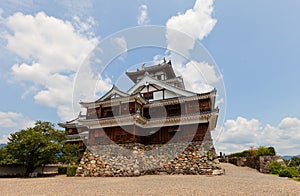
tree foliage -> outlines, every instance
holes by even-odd
[[[78,164],[80,160],[81,156],[79,155],[83,152],[80,151],[82,151],[77,144],[67,144],[63,146],[62,150],[62,154],[59,160],[61,162],[67,164],[74,164],[72,163]]]
[[[251,157],[268,156],[272,156],[276,155],[276,152],[274,147],[267,147],[261,146],[256,149],[253,148],[253,147],[248,150],[243,150],[245,151],[235,153],[228,155],[229,158],[238,157]]]
[[[62,143],[65,139],[65,134],[63,131],[59,131],[54,128],[54,124],[47,122],[37,121],[34,127],[24,129],[10,135],[9,140],[6,147],[1,150],[0,156],[2,156],[2,160],[0,164],[5,165],[22,165],[26,167],[26,171],[25,175],[27,176],[35,170],[36,168],[45,164],[55,163],[57,160],[57,154],[61,151]]]
[[[274,147],[268,147],[260,146],[255,152],[255,156],[259,157],[260,156],[275,156],[276,154]]]
[[[272,161],[269,165],[270,173],[273,174],[279,174],[280,170],[282,170],[283,166],[278,162],[276,161]]]
[[[289,164],[289,166],[298,167],[300,166],[300,158],[296,156],[294,156],[290,159]]]

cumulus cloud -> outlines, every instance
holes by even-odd
[[[96,21],[91,17],[89,17],[84,21],[79,17],[78,16],[74,16],[73,19],[73,24],[75,28],[79,33],[87,35],[91,38],[93,38],[95,35],[93,31],[94,26],[96,25]]]
[[[167,27],[184,33],[190,36],[194,39],[198,39],[201,40],[211,32],[215,25],[217,21],[217,20],[212,18],[213,8],[213,4],[214,0],[196,0],[195,4],[193,8],[188,10],[183,14],[180,14],[176,16],[171,17],[167,22]],[[174,40],[169,40],[172,41]]]
[[[78,102],[76,102],[76,100],[83,101],[89,101],[98,99],[100,97],[95,97],[106,92],[111,88],[112,84],[112,83],[111,79],[107,76],[102,76],[100,73],[99,68],[98,68],[94,65],[97,64],[102,60],[98,58],[97,52],[93,52],[89,57],[87,61],[84,62],[78,71],[75,82],[74,86],[73,95],[73,99],[75,102],[72,106],[78,110],[80,109]]]
[[[214,88],[208,84],[212,84],[219,81],[220,77],[216,72],[214,66],[210,65],[209,64],[204,62],[190,61],[184,66],[177,67],[177,72],[181,73],[182,77],[186,79],[185,82],[186,86],[196,92],[205,92],[210,91]]]
[[[5,24],[8,30],[5,35],[7,43],[6,48],[23,58],[23,63],[13,65],[11,69],[14,80],[24,82],[27,90],[24,94],[33,93],[36,102],[47,106],[57,108],[58,114],[62,120],[69,120],[73,117],[72,104],[73,82],[76,73],[80,65],[82,64],[99,41],[94,35],[92,31],[92,27],[95,23],[93,19],[89,17],[85,23],[77,16],[73,18],[73,23],[69,21],[64,21],[55,17],[49,16],[42,12],[40,12],[35,15],[25,15],[21,13],[17,13],[5,19]],[[91,78],[91,80],[97,80],[100,78]],[[80,100],[73,100],[78,103]]]
[[[150,22],[148,15],[148,9],[147,5],[144,4],[140,6],[139,9],[139,14],[137,20],[138,25],[144,25]]]
[[[12,16],[8,17],[6,21],[6,26],[14,33],[6,35],[7,43],[7,48],[25,59],[35,60],[41,63],[40,67],[35,67],[41,69],[47,67],[47,72],[55,72],[73,70],[77,68],[78,64],[84,59],[98,41],[95,39],[88,39],[83,35],[79,34],[74,28],[70,22],[61,20],[47,15],[42,11],[34,16],[32,15],[25,15],[21,13],[16,13]]]
[[[0,112],[0,138],[0,143],[6,143],[8,135],[13,132],[16,131],[30,127],[34,125],[34,121],[32,120],[20,113],[10,112]]]
[[[168,20],[166,25],[168,29],[167,36],[168,45],[168,49],[182,53],[186,55],[186,52],[194,47],[195,41],[197,39],[201,40],[209,34],[212,30],[216,24],[217,20],[212,18],[213,10],[213,0],[196,0],[195,4],[193,8],[188,10],[183,14],[181,14],[172,17]],[[189,35],[191,39],[187,39],[184,34]]]
[[[272,125],[268,124],[264,125],[256,119],[247,119],[239,116],[236,120],[227,120],[224,125],[223,130],[215,145],[218,151],[229,153],[236,152],[248,149],[252,146],[256,147],[263,146],[274,146],[277,150],[279,154],[284,155],[295,155],[300,154],[300,130],[300,120],[296,118],[289,117],[282,119],[278,125]],[[216,138],[216,135],[213,136]]]
[[[20,113],[10,112],[0,112],[0,127],[5,128],[13,128],[15,127],[26,128],[32,125],[33,125],[33,121],[28,118],[24,116]]]
[[[1,139],[0,137],[0,144],[6,144],[8,141],[8,135],[3,135]]]
[[[221,78],[216,71],[214,66],[210,65],[206,62],[202,61],[198,61],[194,59],[189,59],[191,58],[190,51],[194,48],[196,40],[201,40],[205,37],[211,32],[215,25],[217,21],[212,18],[213,10],[213,0],[196,0],[195,4],[193,8],[186,11],[185,13],[174,16],[169,19],[166,24],[167,28],[167,46],[170,51],[170,57],[172,60],[174,68],[176,73],[182,75],[185,82],[191,84],[187,87],[191,90],[199,92],[206,92],[212,89],[211,83],[218,82]],[[187,59],[190,61],[186,63]]]

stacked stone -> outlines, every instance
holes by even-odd
[[[104,145],[91,147],[89,151],[85,152],[83,157],[77,170],[76,176],[102,176],[106,177],[131,176],[137,176],[151,174],[180,174],[203,175],[220,175],[225,172],[219,167],[218,159],[215,157],[215,153],[212,145],[204,145],[201,143],[194,142],[189,144],[185,143],[175,143],[160,145],[144,145],[137,143],[117,145]]]

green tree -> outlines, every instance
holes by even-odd
[[[289,166],[297,167],[300,166],[300,158],[296,156],[293,156],[290,161]]]
[[[25,166],[26,170],[25,176],[27,176],[35,170],[36,168],[45,164],[56,163],[58,156],[58,154],[61,150],[62,144],[65,139],[65,132],[54,129],[54,124],[47,122],[37,121],[34,127],[29,128],[21,130],[18,132],[14,133],[9,137],[7,145],[3,150],[1,156],[4,156],[0,164],[11,165],[16,164]]]
[[[261,156],[274,156],[276,155],[275,148],[271,147],[268,147],[260,146],[256,151],[255,155],[258,157]]]
[[[77,144],[65,144],[62,149],[62,154],[60,158],[60,161],[67,164],[75,163],[78,164],[79,162],[81,151],[82,151]]]

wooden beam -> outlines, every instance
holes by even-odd
[[[133,137],[135,141],[136,133],[136,125],[134,123],[133,127],[134,125],[133,130]]]

